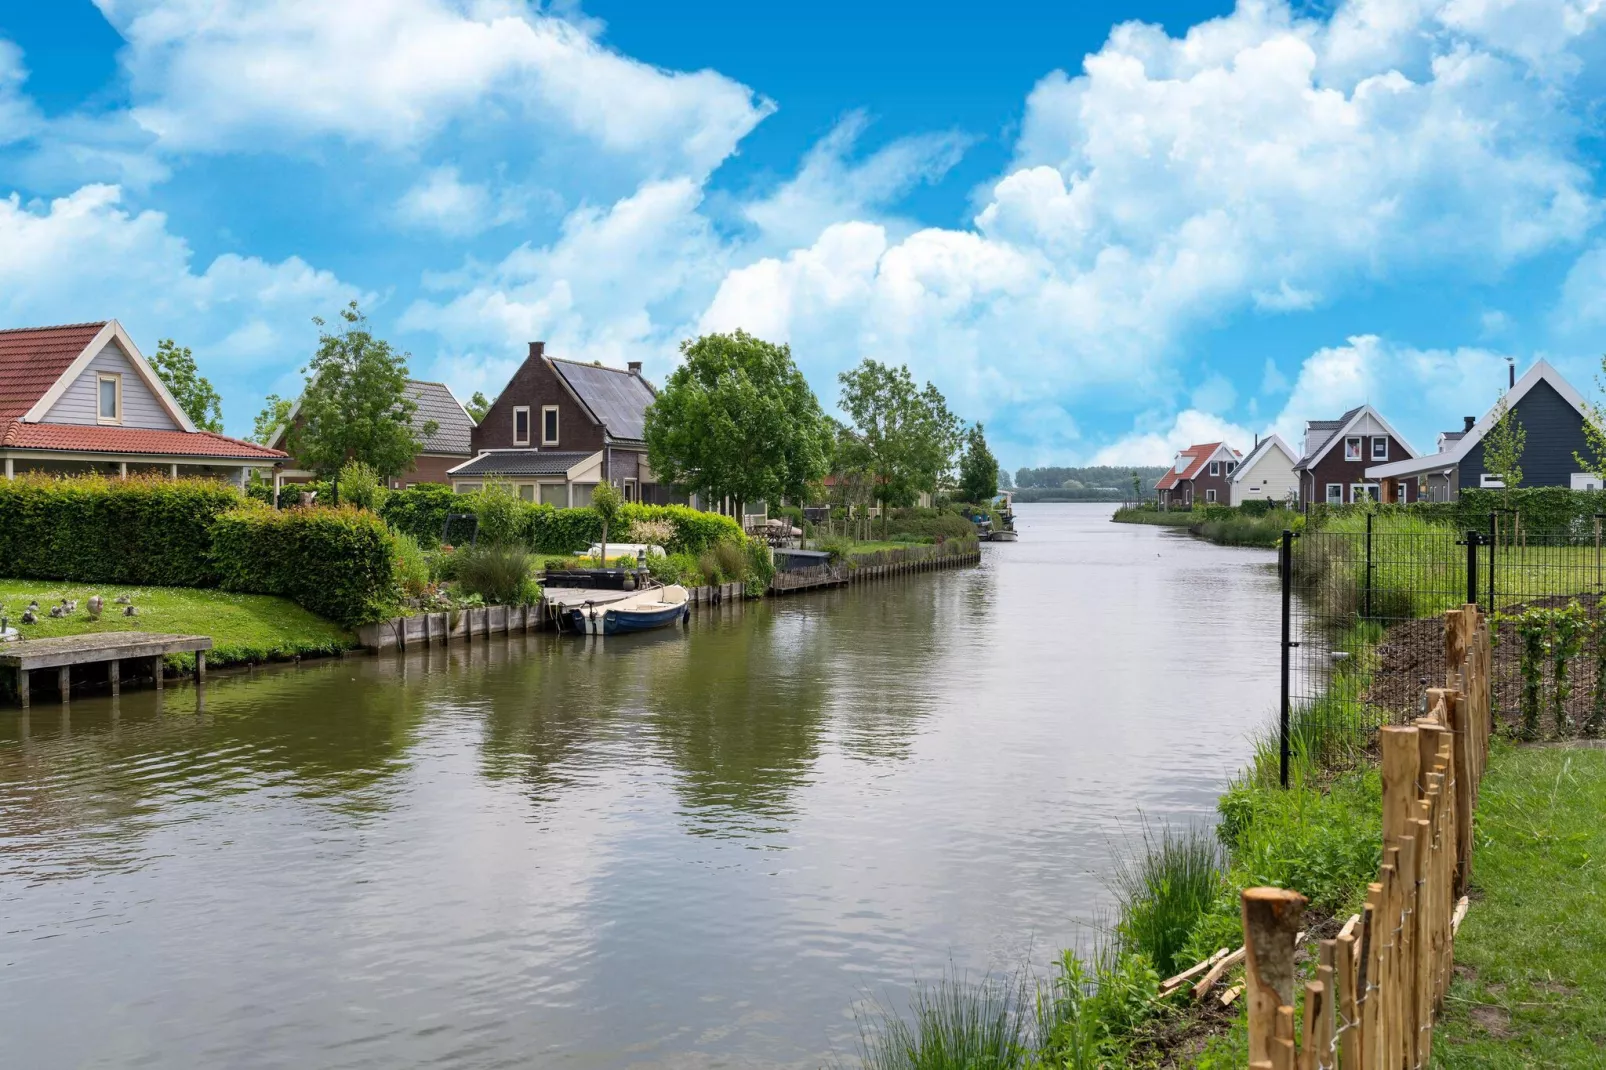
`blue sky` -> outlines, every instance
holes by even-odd
[[[1371,400],[1419,447],[1492,402],[1507,362],[1548,358],[1591,394],[1606,324],[1606,250],[1601,241],[1602,0],[1368,0],[1331,4],[953,4],[651,5],[611,0],[540,7],[515,0],[377,0],[358,6],[303,0],[68,0],[47,4],[0,3],[0,324],[15,326],[118,317],[147,351],[168,335],[191,347],[224,396],[228,429],[244,434],[267,392],[293,393],[317,332],[310,319],[359,298],[378,329],[411,353],[414,375],[443,379],[461,394],[498,388],[534,338],[559,355],[671,370],[680,339],[737,326],[788,343],[828,407],[836,402],[835,374],[866,356],[902,363],[941,386],[961,415],[984,422],[1004,464],[1162,462],[1188,442],[1277,430],[1296,441],[1304,421]]]

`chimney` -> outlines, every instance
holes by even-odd
[[[1475,416],[1464,416],[1464,433],[1470,432],[1473,428],[1476,422]]]
[[[529,344],[528,359],[538,359],[544,356],[544,341],[532,341]]]
[[[627,368],[630,373],[639,377],[642,370],[642,361],[628,361]]]
[[[1513,360],[1508,360],[1508,388],[1514,388],[1515,380],[1515,365]]]

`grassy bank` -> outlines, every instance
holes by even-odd
[[[288,600],[272,596],[229,593],[215,589],[164,587],[126,587],[47,581],[0,579],[0,606],[26,639],[111,631],[148,632],[206,635],[214,640],[214,649],[208,656],[209,664],[220,665],[334,653],[354,646],[354,637],[337,625],[315,615]],[[61,619],[47,617],[48,608],[65,598],[79,602],[76,613]],[[100,621],[90,621],[86,606],[88,598],[97,593],[108,601]],[[22,625],[16,623],[31,599],[41,605],[38,624]],[[128,618],[113,600],[124,593],[131,596],[138,615]],[[194,663],[188,655],[171,659],[176,666]]]
[[[1606,1050],[1606,751],[1597,747],[1519,746],[1497,745],[1479,799],[1471,908],[1455,944],[1456,976],[1435,1041],[1436,1065],[1449,1068],[1600,1067]]]
[[[1245,512],[1227,506],[1207,505],[1188,511],[1175,510],[1163,511],[1151,505],[1121,507],[1111,516],[1115,522],[1186,528],[1193,534],[1219,545],[1265,547],[1276,547],[1285,528],[1302,526],[1301,518],[1284,510]]]
[[[1124,523],[1145,524],[1172,527],[1189,527],[1196,519],[1191,512],[1179,511],[1162,511],[1154,508],[1134,507],[1123,507],[1116,510],[1112,517],[1113,522]]]

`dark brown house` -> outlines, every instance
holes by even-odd
[[[445,384],[436,382],[408,380],[404,392],[417,405],[410,423],[424,445],[408,471],[390,481],[391,489],[400,489],[422,483],[450,484],[449,470],[473,456],[471,440],[475,422]],[[305,482],[315,478],[315,473],[292,458],[282,473],[284,482]],[[297,426],[299,401],[285,424],[275,431],[268,445],[282,449],[290,427]],[[428,434],[423,433],[431,423],[435,428]]]
[[[1350,410],[1335,420],[1307,421],[1303,454],[1295,467],[1301,503],[1353,504],[1367,499],[1379,500],[1380,481],[1367,475],[1367,468],[1419,456],[1371,405],[1363,405]],[[1416,501],[1416,485],[1412,484],[1401,488],[1400,501]]]
[[[1178,453],[1170,469],[1155,483],[1160,504],[1166,509],[1190,509],[1196,504],[1230,504],[1230,479],[1241,456],[1223,442],[1213,442],[1192,445]]]
[[[654,389],[642,376],[639,361],[623,369],[545,356],[543,342],[531,342],[528,355],[472,433],[473,458],[450,471],[451,484],[462,493],[480,489],[488,479],[513,483],[524,499],[562,506],[588,505],[595,486],[605,480],[619,488],[626,500],[660,504],[671,500],[670,488],[659,486],[648,465],[644,438],[645,412],[656,396]]]

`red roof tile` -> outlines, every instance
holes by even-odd
[[[102,322],[50,327],[0,330],[0,420],[25,414],[48,391],[106,324]]]
[[[191,457],[212,459],[274,461],[287,459],[285,452],[206,431],[192,432],[133,428],[22,422],[14,419],[0,422],[0,447],[41,450]]]
[[[1165,490],[1184,480],[1191,480],[1197,477],[1210,457],[1223,445],[1222,441],[1202,444],[1196,444],[1178,452],[1178,458],[1188,457],[1190,462],[1183,472],[1177,472],[1174,463],[1171,469],[1157,480],[1156,490]],[[1237,450],[1228,450],[1234,458],[1241,456]]]

